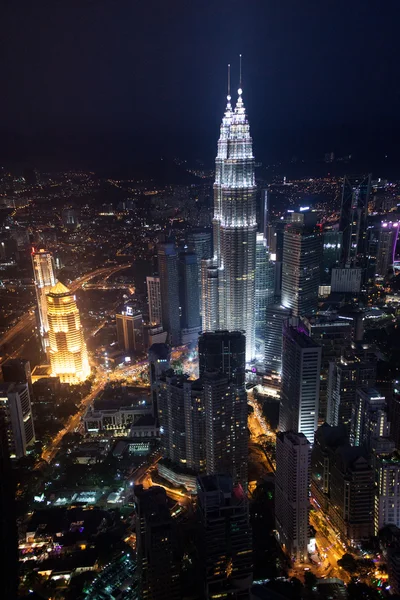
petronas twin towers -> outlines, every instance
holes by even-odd
[[[246,337],[246,362],[251,362],[255,356],[255,281],[257,225],[256,220],[256,200],[255,167],[250,130],[242,97],[242,90],[240,84],[236,105],[233,110],[228,86],[227,104],[220,130],[216,163],[214,190],[214,215],[213,222],[214,258],[202,263],[202,301],[203,331],[209,331],[220,329],[245,331]]]

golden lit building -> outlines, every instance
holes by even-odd
[[[85,381],[90,374],[90,369],[87,350],[75,297],[63,283],[59,282],[52,287],[47,295],[47,311],[49,327],[49,351],[52,376],[58,376],[63,383],[76,384]]]
[[[47,314],[47,300],[46,295],[56,283],[54,259],[51,253],[41,249],[37,251],[33,248],[32,251],[32,260],[36,293],[39,319],[40,333],[43,349],[47,353],[49,343],[48,338],[48,334],[49,328]]]

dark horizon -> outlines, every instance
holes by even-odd
[[[385,2],[385,12],[375,0],[347,2],[343,0],[323,4],[311,0],[305,7],[292,0],[275,5],[255,0],[244,6],[239,1],[176,3],[168,6],[158,0],[140,6],[121,0],[117,6],[104,0],[94,3],[74,2],[65,7],[46,0],[38,5],[25,4],[25,11],[10,2],[4,13],[4,51],[0,59],[6,93],[0,98],[0,132],[3,142],[0,152],[2,164],[69,165],[78,168],[115,168],[119,165],[152,161],[162,156],[201,159],[212,165],[225,103],[227,62],[232,63],[232,99],[236,101],[239,53],[243,53],[243,95],[253,136],[256,159],[266,163],[290,160],[293,156],[307,160],[322,160],[325,152],[334,151],[337,156],[352,154],[370,170],[372,163],[396,165],[400,157],[397,141],[400,133],[400,82],[395,75],[400,46],[397,30],[400,8],[396,1]]]

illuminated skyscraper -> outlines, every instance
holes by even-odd
[[[314,314],[318,307],[318,292],[320,281],[322,246],[322,238],[321,233],[296,223],[287,225],[285,229],[284,236],[282,275],[282,305],[292,310],[293,316],[308,316]]]
[[[48,338],[49,325],[47,315],[47,304],[46,295],[56,283],[54,262],[52,254],[43,250],[36,251],[32,249],[32,260],[36,293],[39,319],[40,332],[43,349],[46,351],[49,345]]]
[[[214,186],[214,216],[213,220],[214,242],[214,254],[217,261],[219,278],[219,327],[232,331],[244,331],[246,335],[246,362],[252,361],[255,356],[255,272],[257,224],[256,219],[256,193],[254,159],[250,131],[240,87],[238,91],[238,99],[234,110],[231,105],[231,97],[228,89],[227,105],[221,126],[216,163],[216,176]]]
[[[308,553],[308,546],[310,539],[309,516],[310,461],[310,443],[303,433],[289,432],[278,432],[276,440],[276,471],[275,494],[275,510],[276,528],[279,540],[294,561],[306,561]]]
[[[169,341],[172,346],[179,345],[181,338],[181,333],[179,307],[179,286],[178,269],[177,252],[174,243],[160,243],[158,246],[158,267],[160,278],[160,284],[162,308],[162,324],[164,328],[168,333]]]
[[[27,454],[29,447],[33,445],[35,441],[35,436],[32,411],[28,385],[27,383],[5,383],[0,385],[0,417],[3,421],[9,448],[10,457],[19,459]]]
[[[216,259],[206,259],[201,261],[202,282],[201,289],[201,304],[202,326],[202,331],[215,331],[219,329],[218,296],[218,268]]]
[[[202,269],[201,264],[203,260],[211,259],[212,255],[212,233],[211,229],[205,229],[203,230],[194,230],[189,233],[188,240],[188,244],[190,249],[195,252],[197,256],[198,272],[199,305],[200,316],[201,315],[202,307],[201,295]]]
[[[120,311],[116,313],[117,337],[119,345],[124,351],[129,352],[133,351],[138,352],[143,351],[143,320],[142,315],[139,311],[135,309],[132,303],[127,303]]]
[[[274,302],[274,284],[275,264],[270,259],[269,253],[263,233],[257,233],[256,244],[256,264],[255,287],[255,334],[257,353],[257,358],[263,360],[265,351],[266,323],[266,307]]]
[[[88,359],[87,350],[75,297],[63,283],[59,282],[47,293],[47,311],[49,327],[49,351],[52,375],[59,377],[61,382],[75,384],[82,382],[90,375],[90,368]]]
[[[285,324],[283,330],[281,402],[279,418],[279,430],[285,432],[290,430],[304,434],[309,442],[313,444],[315,431],[318,425],[319,395],[321,363],[321,347],[302,331],[292,326]]]
[[[343,185],[341,209],[339,228],[343,233],[342,264],[347,267],[358,267],[365,268],[366,264],[365,262],[367,253],[367,226],[368,204],[371,187],[371,174],[359,176],[344,176]]]
[[[162,308],[161,299],[160,282],[160,278],[155,276],[151,277],[146,277],[147,289],[148,301],[149,313],[149,317],[150,323],[155,324],[162,324]]]

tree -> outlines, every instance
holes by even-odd
[[[342,568],[350,573],[353,573],[357,571],[357,562],[355,558],[350,554],[347,553],[342,556],[342,558],[337,561],[338,566]]]
[[[317,584],[317,578],[315,574],[311,571],[305,571],[304,576],[304,581],[305,587],[309,589],[313,589]]]

